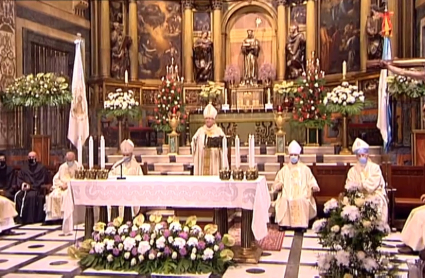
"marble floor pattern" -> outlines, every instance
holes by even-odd
[[[19,226],[14,228],[15,236],[0,236],[0,277],[13,278],[52,278],[61,277],[65,278],[72,277],[138,277],[136,273],[121,273],[89,269],[82,271],[79,267],[77,261],[67,256],[67,248],[83,237],[83,226],[78,226],[72,236],[63,236],[59,226],[43,226],[39,224]],[[272,278],[311,278],[318,277],[318,272],[315,266],[317,255],[327,250],[322,249],[315,234],[310,230],[303,234],[291,232],[286,232],[281,251],[265,251],[258,265],[239,265],[226,271],[223,278],[243,278],[247,277]],[[384,242],[383,251],[397,253],[396,245],[400,243],[400,233],[392,233]],[[407,267],[404,263],[400,268],[400,277],[407,277]],[[417,258],[414,256],[397,256],[402,261]]]

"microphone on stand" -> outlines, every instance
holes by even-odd
[[[119,166],[120,166],[120,176],[116,178],[118,179],[116,180],[125,180],[126,178],[127,177],[123,177],[123,174],[122,165],[125,161],[124,157],[123,159],[122,159],[114,164],[111,168],[111,171],[115,169]]]

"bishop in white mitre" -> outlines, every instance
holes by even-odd
[[[215,122],[217,115],[217,111],[212,104],[208,104],[205,108],[203,114],[205,122],[204,126],[200,127],[196,132],[192,139],[191,145],[194,167],[194,175],[219,175],[220,168],[228,168],[227,154],[223,154],[222,152],[221,148],[207,148],[207,141],[215,137],[224,137],[225,135],[223,131]],[[225,156],[225,165],[221,165],[223,155]]]
[[[115,163],[111,168],[109,173],[109,177],[117,177],[121,175],[121,166],[122,168],[122,173],[123,177],[128,176],[143,176],[143,172],[139,164],[136,160],[133,154],[134,148],[134,144],[131,140],[127,139],[120,144],[120,148],[123,158]],[[124,214],[124,208],[119,206],[119,216],[122,218]],[[133,207],[133,216],[139,211],[139,207]],[[108,210],[109,214],[111,212]]]
[[[9,230],[15,226],[14,217],[16,217],[18,214],[15,208],[15,203],[6,198],[7,197],[0,196],[0,234],[5,234],[10,231]]]
[[[398,252],[405,254],[410,254],[422,251],[421,254],[422,259],[425,251],[425,205],[423,205],[412,210],[406,222],[401,233],[401,238],[404,245],[399,246]],[[425,193],[419,198],[424,204],[425,202]]]
[[[301,146],[296,141],[292,141],[288,147],[290,162],[284,165],[282,169],[277,174],[273,186],[273,191],[280,191],[274,204],[276,213],[275,216],[276,223],[278,223],[280,232],[289,228],[294,228],[303,231],[308,227],[309,220],[313,219],[317,214],[317,208],[313,193],[320,191],[318,184],[309,167],[304,164],[300,161]]]
[[[365,197],[375,197],[379,204],[378,208],[378,212],[383,222],[387,224],[388,218],[388,201],[385,186],[385,182],[379,165],[371,161],[369,157],[369,145],[364,141],[358,138],[354,142],[352,148],[353,153],[356,154],[357,162],[348,172],[346,183],[346,187],[351,185],[349,184],[354,182],[365,195]]]
[[[62,220],[64,216],[64,203],[63,201],[68,191],[69,185],[70,180],[74,178],[76,172],[81,166],[75,159],[75,154],[72,152],[67,152],[65,159],[66,161],[60,166],[58,171],[55,175],[53,179],[53,183],[52,190],[50,194],[46,196],[45,210],[46,214],[46,222],[51,221],[55,221]]]

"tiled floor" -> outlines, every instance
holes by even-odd
[[[87,278],[94,277],[137,277],[137,273],[120,273],[90,269],[83,271],[78,267],[78,262],[67,256],[67,250],[76,240],[80,240],[83,235],[83,226],[78,226],[74,234],[67,236],[62,234],[59,226],[44,226],[37,224],[17,227],[13,230],[18,234],[11,236],[0,237],[0,277],[13,278],[30,278],[83,277]],[[264,251],[258,265],[239,265],[228,270],[222,278],[247,278],[251,277],[268,278],[313,278],[319,276],[315,265],[318,254],[326,251],[320,245],[315,234],[310,230],[303,235],[291,232],[286,232],[285,237],[281,251]],[[381,249],[386,252],[397,253],[396,245],[400,243],[400,233],[394,233],[384,240],[386,245]],[[401,271],[401,277],[407,277],[407,268],[405,264],[400,267]],[[417,257],[398,255],[399,259],[405,261]]]

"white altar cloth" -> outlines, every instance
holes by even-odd
[[[113,178],[106,180],[70,180],[70,189],[64,201],[65,212],[64,213],[63,232],[68,233],[72,231],[74,206],[131,206],[156,207],[160,206],[192,208],[239,208],[253,210],[253,220],[251,226],[255,239],[260,240],[268,234],[267,225],[269,218],[268,213],[271,201],[265,176],[260,176],[256,181],[222,181],[216,176],[158,176],[148,175],[147,176],[127,177],[126,181]]]

